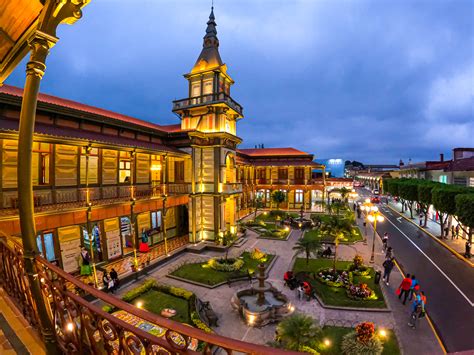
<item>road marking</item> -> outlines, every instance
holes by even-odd
[[[424,252],[399,228],[391,221],[387,217],[387,221],[395,227],[409,242],[413,244],[413,246],[421,252],[433,265],[455,288],[466,300],[471,306],[472,307],[474,307],[474,302],[471,301],[460,289],[433,260]]]
[[[402,217],[398,217],[397,220],[399,223],[402,223]]]

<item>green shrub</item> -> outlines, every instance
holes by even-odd
[[[169,289],[169,293],[175,296],[189,300],[194,296],[194,293],[185,289],[171,286]]]
[[[191,312],[191,319],[193,323],[197,328],[202,330],[207,333],[213,333],[212,329],[210,328],[200,319],[199,315],[196,311],[192,311],[194,312]]]
[[[148,279],[150,280],[147,280],[141,285],[129,291],[123,295],[122,300],[126,302],[130,302],[142,294],[146,292],[152,288],[157,286],[157,282],[153,279]]]
[[[300,346],[299,350],[300,352],[309,353],[315,355],[319,355],[320,353],[314,349],[308,346]]]
[[[383,350],[383,345],[381,341],[375,336],[374,336],[365,342],[361,342],[357,340],[357,333],[354,331],[345,335],[341,343],[341,349],[343,354],[348,355],[358,355],[362,354],[367,355],[378,355],[382,354]]]
[[[219,258],[211,258],[208,262],[209,267],[210,267],[215,270],[219,271],[228,272],[232,272],[240,270],[243,266],[245,262],[241,259],[227,259],[227,260]]]

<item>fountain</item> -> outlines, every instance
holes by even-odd
[[[251,288],[238,291],[234,294],[231,300],[232,307],[240,313],[248,325],[258,327],[263,326],[271,322],[279,321],[280,319],[293,313],[294,307],[290,302],[287,297],[283,295],[280,291],[273,287],[271,283],[266,280],[264,264],[259,264],[258,269],[257,281],[252,284]]]

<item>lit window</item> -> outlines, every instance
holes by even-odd
[[[303,190],[296,190],[295,193],[295,203],[303,203],[304,195],[304,194]]]
[[[88,174],[88,184],[98,184],[98,162],[99,164],[98,149],[96,148],[91,148],[89,153]],[[80,166],[80,184],[86,184],[86,147],[81,147]]]
[[[131,156],[129,152],[122,152],[124,151],[120,152],[119,169],[119,182],[124,183],[128,183],[130,182],[131,172]]]
[[[32,168],[33,172],[33,185],[48,185],[50,182],[50,172],[51,148],[51,144],[47,143],[34,142],[33,145]]]

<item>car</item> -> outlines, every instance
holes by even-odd
[[[379,190],[378,189],[374,189],[373,192],[374,195],[378,196],[379,194]]]
[[[376,204],[380,203],[380,198],[377,196],[372,196],[370,200],[372,202],[370,203],[374,203]]]

